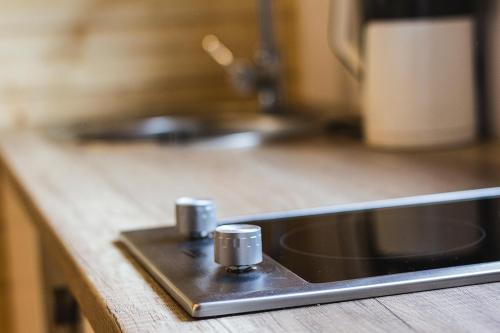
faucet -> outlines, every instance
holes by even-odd
[[[213,60],[224,68],[228,74],[233,86],[239,93],[248,95],[256,92],[258,102],[260,107],[265,113],[272,114],[280,113],[284,111],[283,107],[281,62],[274,31],[273,18],[273,0],[257,0],[258,27],[259,29],[259,43],[253,61],[245,59],[235,59],[231,50],[224,45],[217,36],[212,34],[204,37],[202,43],[203,49],[211,56]]]

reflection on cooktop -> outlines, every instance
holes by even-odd
[[[264,252],[307,281],[315,283],[328,282],[398,273],[500,260],[500,248],[496,244],[500,242],[499,199],[484,199],[480,200],[409,207],[404,207],[296,218],[277,221],[256,223],[262,227]]]

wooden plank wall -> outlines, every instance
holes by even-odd
[[[0,123],[15,125],[38,123],[49,120],[73,118],[83,115],[98,115],[116,112],[156,112],[163,109],[237,98],[226,83],[224,73],[217,67],[200,48],[202,36],[215,32],[240,56],[251,56],[256,41],[255,10],[253,1],[216,0],[209,3],[203,0],[127,0],[115,1],[93,0],[54,0],[36,1],[26,0],[19,2],[2,2],[0,17]]]
[[[252,57],[256,43],[255,1],[216,0],[208,2],[204,0],[41,0],[0,1],[0,126],[20,126],[117,113],[157,113],[166,110],[222,101],[241,100],[228,86],[224,72],[201,50],[200,41],[206,34],[215,33],[240,57]],[[348,97],[351,84],[344,71],[327,50],[326,27],[329,0],[312,0],[307,2],[295,0],[275,0],[283,55],[286,61],[288,89],[293,99],[302,98],[331,103],[339,102]]]

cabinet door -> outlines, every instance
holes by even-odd
[[[29,212],[12,183],[8,180],[2,179],[1,203],[2,211],[2,218],[6,243],[4,247],[6,260],[6,277],[8,288],[8,310],[6,314],[9,318],[9,332],[16,333],[90,333],[94,332],[88,322],[80,313],[75,313],[78,318],[74,323],[57,323],[55,312],[57,308],[56,304],[57,300],[55,290],[67,290],[63,279],[54,261],[48,257],[35,227],[35,223],[31,218]],[[68,306],[67,297],[61,306]],[[75,302],[70,295],[70,303]]]
[[[17,193],[10,182],[3,180],[2,189],[2,204],[5,227],[7,270],[7,276],[9,291],[9,311],[11,331],[15,333],[42,333],[46,332],[46,318],[44,301],[40,244],[35,228]]]

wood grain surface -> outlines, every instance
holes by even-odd
[[[55,142],[35,133],[26,132],[3,136],[1,143],[3,166],[28,210],[35,220],[42,240],[48,247],[49,255],[59,262],[64,277],[96,332],[289,332],[331,331],[346,332],[398,332],[413,331],[494,332],[500,330],[500,283],[496,283],[378,298],[199,320],[192,320],[115,242],[121,230],[174,224],[173,201],[183,195],[210,197],[217,201],[220,217],[321,206],[343,203],[500,185],[500,143],[490,143],[458,149],[421,153],[396,153],[370,150],[351,140],[320,139],[249,149],[232,150],[166,146],[152,143],[128,144],[79,144]]]
[[[201,41],[205,35],[213,33],[219,35],[238,57],[252,57],[257,43],[257,24],[254,2],[243,1],[219,0],[209,4],[202,0],[127,0],[121,1],[77,0],[69,2],[58,0],[2,2],[0,16],[0,115],[0,127],[18,126],[23,127],[62,121],[71,121],[104,114],[119,114],[165,112],[180,106],[187,107],[199,106],[203,103],[243,99],[231,87],[223,70],[202,50]],[[279,1],[277,5],[277,26],[291,25],[292,8],[289,1]],[[282,38],[289,44],[291,29],[280,29]]]
[[[43,124],[80,121],[84,119],[104,116],[166,113],[183,108],[205,110],[204,105],[255,100],[256,96],[242,96],[234,91],[224,71],[201,49],[201,40],[208,34],[216,34],[240,58],[253,59],[258,43],[256,1],[219,0],[211,2],[201,0],[131,0],[113,1],[91,0],[22,0],[1,3],[0,18],[0,127],[29,127]],[[358,83],[333,55],[328,45],[329,0],[302,1],[298,0],[275,0],[275,23],[283,64],[285,92],[289,103],[324,108],[339,113],[358,109]]]
[[[6,231],[5,222],[3,219],[4,215],[0,213],[0,332],[9,332],[10,322],[10,318],[8,308],[8,295],[9,289],[8,282],[7,269],[6,246]],[[0,200],[0,212],[4,212],[4,205],[2,204],[3,200]],[[0,180],[2,173],[0,170]]]
[[[2,214],[5,218],[8,273],[8,314],[10,321],[9,332],[22,333],[26,332],[37,333],[45,333],[47,325],[46,318],[47,318],[44,295],[42,267],[42,257],[39,236],[29,210],[24,207],[22,200],[18,200],[17,194],[10,179],[6,179],[2,184],[1,191],[3,206]]]

